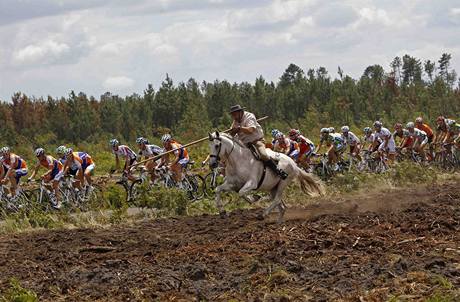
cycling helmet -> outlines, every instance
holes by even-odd
[[[280,139],[284,137],[284,134],[280,131],[279,131],[275,134],[274,138],[276,139]]]
[[[382,123],[379,121],[375,121],[373,125],[375,128],[381,128],[382,127]]]
[[[329,127],[329,133],[335,133],[335,128],[333,127]]]
[[[423,118],[421,117],[417,117],[415,121],[415,123],[422,124],[423,122]]]
[[[456,121],[454,120],[448,119],[447,122],[447,126],[450,127],[454,126],[456,123]]]
[[[394,129],[397,130],[403,129],[402,128],[402,124],[401,123],[397,123],[394,125]]]
[[[341,126],[341,130],[344,134],[345,133],[349,132],[350,128],[349,130],[349,126],[343,126],[342,128]]]
[[[370,127],[366,127],[362,130],[365,131],[363,132],[367,134],[372,132],[372,129]]]
[[[164,143],[169,142],[172,138],[173,137],[169,134],[165,134],[161,137],[161,141]]]
[[[289,137],[298,137],[296,136],[300,135],[300,131],[297,129],[291,129],[289,132]]]
[[[36,158],[37,157],[41,155],[45,154],[45,150],[42,148],[37,148],[35,151]]]
[[[415,124],[413,122],[409,122],[406,124],[406,128],[411,129],[415,127]]]
[[[407,137],[410,136],[410,132],[406,129],[403,129],[403,136]]]
[[[273,129],[271,132],[272,137],[275,138],[278,133],[281,132],[277,129]]]
[[[320,131],[321,134],[328,134],[330,131],[330,129],[328,128],[322,128]]]
[[[3,155],[8,154],[10,152],[10,148],[5,146],[6,147],[4,147],[0,149],[0,153]]]
[[[143,144],[145,140],[143,137],[140,137],[136,139],[136,143],[139,144]]]
[[[111,141],[110,139],[110,144],[112,147],[117,146],[120,144],[118,140],[116,139],[112,139]]]
[[[65,152],[65,156],[68,156],[72,154],[73,152],[72,148],[67,148]]]
[[[67,148],[63,145],[60,146],[56,148],[56,153],[59,154],[65,154],[65,152]]]

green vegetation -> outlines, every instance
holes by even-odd
[[[10,280],[10,286],[8,290],[4,293],[0,293],[0,302],[38,302],[39,300],[37,296],[37,294],[30,290],[23,288],[20,284],[18,280],[14,279]]]
[[[191,79],[184,83],[175,84],[168,75],[157,91],[150,84],[141,95],[135,94],[123,98],[107,92],[98,99],[79,93],[71,92],[68,97],[57,98],[31,98],[21,93],[15,94],[10,101],[0,103],[0,117],[2,124],[0,135],[0,145],[9,145],[19,154],[31,160],[34,147],[44,146],[51,150],[63,143],[67,143],[76,149],[88,151],[95,159],[99,171],[108,171],[113,164],[107,143],[110,137],[117,137],[124,143],[131,144],[137,136],[146,136],[158,143],[159,135],[170,131],[183,142],[202,137],[212,130],[228,128],[231,121],[227,111],[231,104],[240,103],[258,116],[270,115],[271,119],[262,124],[268,130],[273,127],[285,130],[289,127],[299,127],[310,137],[316,140],[319,127],[324,126],[349,124],[354,131],[380,118],[388,127],[397,121],[405,122],[419,115],[432,122],[436,116],[441,114],[456,118],[460,110],[460,97],[459,88],[456,84],[456,72],[450,68],[451,55],[444,53],[437,62],[421,60],[408,55],[395,58],[386,72],[382,66],[374,65],[367,67],[360,79],[354,79],[347,75],[339,68],[338,78],[331,76],[325,68],[303,70],[295,64],[290,64],[277,82],[267,82],[261,75],[253,83],[230,83],[226,81],[201,82]],[[192,157],[199,159],[193,149]]]

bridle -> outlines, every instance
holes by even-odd
[[[218,140],[219,142],[218,146],[218,150],[216,154],[210,154],[210,158],[216,158],[218,164],[221,159],[220,155],[222,147],[222,139],[220,137],[216,137],[212,139],[214,140]],[[230,151],[227,155],[227,158],[232,153],[235,147],[235,143],[232,139],[232,147]]]

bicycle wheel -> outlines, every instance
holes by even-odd
[[[205,195],[209,198],[213,198],[215,195],[215,188],[223,183],[223,177],[212,172],[210,172],[205,176],[204,181],[204,188]]]
[[[197,200],[200,196],[201,194],[201,199],[204,194],[204,192],[200,192],[199,179],[196,175],[186,175],[183,181],[182,180],[182,185],[184,189],[187,193],[189,199],[193,201]]]
[[[143,189],[144,191],[143,185],[143,181],[140,179],[138,179],[133,182],[132,183],[129,190],[129,195],[128,202],[138,205],[135,203],[140,201],[139,198],[142,192]]]

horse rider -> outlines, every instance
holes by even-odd
[[[245,145],[253,145],[257,151],[260,159],[267,166],[277,175],[282,179],[286,179],[288,175],[286,172],[278,168],[276,163],[267,153],[264,140],[264,133],[254,114],[244,110],[244,108],[239,105],[235,105],[230,107],[230,113],[232,117],[233,121],[230,133],[233,136],[237,136]]]

